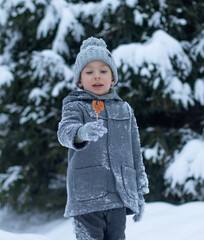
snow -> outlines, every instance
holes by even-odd
[[[142,221],[137,223],[133,222],[132,216],[127,216],[126,237],[129,240],[172,240],[172,239],[177,240],[203,240],[204,232],[203,224],[204,220],[204,202],[191,202],[178,206],[162,202],[147,203]],[[41,215],[35,214],[30,217],[29,214],[23,215],[17,215],[13,214],[6,209],[0,209],[0,239],[3,240],[65,240],[75,240],[72,219],[67,219],[59,218],[47,220]]]
[[[8,122],[9,118],[8,114],[2,113],[0,113],[0,126],[2,126]],[[1,129],[1,128],[0,127],[0,129]]]
[[[81,18],[86,18],[91,15],[93,18],[93,23],[95,27],[99,26],[104,16],[108,11],[115,12],[122,2],[118,0],[103,0],[99,2],[92,2],[85,3],[81,2],[73,4],[64,0],[51,0],[48,5],[45,0],[37,0],[34,5],[32,0],[25,1],[17,0],[6,1],[0,0],[1,7],[0,14],[0,23],[3,25],[7,23],[7,17],[11,14],[12,16],[21,14],[27,10],[33,13],[36,11],[36,5],[40,4],[45,6],[45,11],[44,16],[39,23],[36,33],[36,39],[45,38],[56,29],[56,35],[52,42],[51,49],[40,52],[32,52],[31,69],[35,68],[32,78],[41,78],[47,75],[46,67],[52,66],[51,58],[59,61],[50,73],[53,76],[57,74],[61,74],[65,76],[64,78],[65,84],[61,83],[56,85],[52,91],[52,96],[57,96],[62,88],[72,83],[70,81],[73,76],[72,70],[67,67],[63,58],[59,60],[60,54],[65,55],[69,57],[70,51],[70,47],[67,43],[67,36],[71,35],[77,42],[81,41],[84,35],[84,26],[76,19]],[[177,104],[181,102],[186,109],[190,105],[194,105],[194,99],[198,100],[203,106],[203,92],[197,87],[200,83],[195,84],[195,94],[193,93],[189,83],[182,81],[176,74],[171,60],[175,58],[176,66],[185,76],[189,75],[192,68],[190,59],[185,53],[180,42],[175,39],[163,30],[156,30],[153,34],[145,43],[134,43],[121,45],[113,51],[113,55],[119,68],[121,64],[121,60],[124,63],[123,70],[127,70],[128,66],[131,66],[137,75],[139,69],[142,67],[141,74],[150,77],[151,73],[150,67],[155,65],[165,82],[166,90],[162,93],[169,96]],[[143,25],[144,20],[148,21],[149,26],[158,26],[164,21],[162,12],[167,6],[165,0],[159,0],[159,11],[154,12],[150,18],[137,7],[138,0],[127,0],[126,3],[129,7],[136,7],[134,14],[134,20],[136,24]],[[17,31],[9,33],[9,29],[6,34],[9,36],[7,45],[4,49],[3,55],[0,58],[1,64],[11,65],[12,59],[11,50],[18,40],[22,38]],[[204,51],[203,44],[204,44],[203,37],[204,31],[201,31],[199,36],[191,42],[191,54],[195,59],[199,54],[203,56]],[[160,84],[160,79],[155,77],[152,87],[157,88]],[[175,19],[175,23],[185,24],[183,19]],[[47,87],[41,91],[46,91],[45,96],[50,89]],[[106,30],[110,28],[110,24],[106,23]],[[146,63],[148,65],[146,69],[142,66]],[[202,66],[199,71],[202,73],[204,68]],[[68,86],[72,89],[74,86]],[[98,9],[97,14],[95,9]],[[127,81],[126,85],[130,84]],[[40,103],[39,98],[37,103]],[[60,78],[59,81],[64,80]]]
[[[166,0],[159,0],[160,9],[163,10],[161,9],[167,8]]]
[[[54,97],[55,97],[59,96],[59,94],[61,90],[62,89],[67,87],[66,84],[66,82],[64,81],[60,81],[62,82],[58,82],[54,87],[52,91],[52,94],[50,94]]]
[[[0,83],[0,87],[4,85],[7,85],[8,87],[12,84],[11,83],[14,79],[13,75],[10,70],[8,66],[2,65],[0,67],[0,76],[1,74]]]
[[[69,47],[66,43],[65,39],[70,33],[76,41],[80,42],[84,34],[84,28],[77,20],[81,13],[85,17],[90,15],[94,15],[93,20],[95,26],[99,26],[99,25],[103,18],[104,9],[111,9],[112,11],[118,7],[121,1],[104,0],[99,3],[89,2],[91,3],[81,4],[83,3],[75,4],[68,3],[64,0],[51,0],[49,4],[46,9],[44,18],[41,20],[37,30],[37,38],[38,40],[41,36],[46,37],[49,31],[53,31],[58,23],[57,33],[52,45],[52,50],[58,53],[63,54],[69,55]],[[129,4],[134,4],[131,0]],[[95,9],[98,10],[96,15]]]
[[[15,64],[13,62],[11,50],[15,47],[16,42],[21,38],[21,34],[20,33],[15,31],[11,31],[10,29],[7,29],[6,33],[8,37],[6,40],[6,46],[4,47],[2,55],[0,55],[0,64],[4,64],[9,66],[10,70]]]
[[[138,10],[136,10],[138,9],[134,10],[134,22],[139,25],[142,26],[145,18],[146,20],[148,17],[148,15],[144,13],[142,13]]]
[[[156,163],[157,161],[161,161],[165,154],[165,150],[164,149],[160,143],[156,142],[154,146],[152,148],[148,148],[142,149],[142,152],[144,152],[145,159],[150,160],[152,161],[150,162]]]
[[[0,10],[0,25],[4,26],[6,23],[7,19],[7,15],[6,11],[4,11],[1,7]]]
[[[20,122],[20,124],[23,124],[28,121],[32,119],[34,122],[35,120],[37,124],[40,124],[46,121],[50,118],[54,116],[55,116],[55,112],[50,112],[46,114],[45,113],[45,106],[38,105],[38,100],[42,101],[41,100],[39,95],[35,102],[36,104],[36,106],[33,112],[31,106],[27,106],[23,111],[21,115]]]
[[[168,167],[164,176],[166,180],[170,185],[170,191],[174,194],[181,196],[185,193],[190,193],[194,196],[203,200],[203,194],[199,195],[196,190],[196,181],[199,185],[199,180],[202,181],[204,180],[204,139],[191,139],[185,144],[180,152],[176,151],[174,155],[174,162]],[[179,186],[184,186],[183,191],[176,188],[177,184]],[[202,184],[200,188],[202,192]]]
[[[144,43],[133,43],[121,45],[113,51],[113,56],[115,60],[118,67],[120,66],[121,62],[125,63],[132,67],[137,74],[139,67],[145,63],[150,64],[155,64],[159,66],[163,78],[165,79],[169,73],[173,71],[173,67],[170,58],[178,57],[177,58],[180,65],[181,69],[183,69],[185,74],[188,75],[191,70],[191,63],[188,57],[184,52],[180,43],[175,39],[167,33],[162,30],[156,30],[150,39]]]
[[[37,107],[35,110],[36,112],[29,112],[31,111],[31,107],[29,106],[27,106],[24,110],[21,115],[20,122],[20,124],[23,124],[31,119],[35,121],[36,120],[39,118],[44,116],[43,113],[43,111],[39,111],[39,113],[35,113],[39,110]]]
[[[99,27],[100,24],[103,19],[103,16],[106,10],[108,11],[109,10],[113,13],[116,9],[121,3],[121,1],[117,0],[111,1],[113,0],[103,0],[101,1],[96,3],[91,1],[87,3],[83,4],[82,3],[76,4],[71,4],[69,5],[72,10],[73,14],[74,12],[75,17],[82,15],[84,18],[88,18],[91,14],[93,17],[93,23],[95,27]],[[97,12],[96,10],[97,8]]]
[[[45,91],[39,88],[33,88],[30,93],[28,97],[29,100],[35,100],[36,104],[36,105],[40,105],[41,101],[41,99],[42,97],[47,98],[48,98],[48,96]]]
[[[69,67],[67,67],[63,58],[58,54],[51,50],[47,49],[44,50],[40,52],[34,51],[33,52],[31,62],[31,67],[34,71],[34,73],[32,77],[32,79],[34,79],[38,77],[41,79],[45,78],[47,76],[48,72],[47,68],[48,70],[49,68],[49,72],[53,78],[54,77],[58,74],[60,75],[60,74],[64,75],[65,71],[70,71],[66,69]]]
[[[49,30],[54,30],[59,20],[59,15],[58,17],[57,13],[52,4],[51,4],[49,5],[48,5],[45,11],[45,13],[44,17],[40,22],[37,29],[37,38],[38,40],[41,36],[46,37],[48,33]]]
[[[192,91],[190,85],[187,83],[182,83],[177,76],[170,76],[168,87],[165,89],[164,93],[168,94],[169,92],[171,95],[171,99],[175,101],[177,104],[180,100],[185,108],[189,107],[188,106],[188,103],[192,105],[194,105],[194,102],[192,98]],[[167,78],[168,80],[168,77]]]
[[[148,22],[148,26],[154,26],[155,27],[160,26],[161,22],[162,15],[161,12],[155,12],[151,17]]]
[[[126,4],[130,7],[135,7],[136,4],[138,4],[138,0],[126,0]]]
[[[175,153],[174,161],[170,166],[167,171],[165,175],[167,179],[171,178],[172,180],[171,185],[173,189],[177,183],[180,184],[184,184],[187,180],[188,178],[193,176],[197,179],[201,178],[204,179],[204,141],[203,141],[199,139],[193,139],[186,143],[182,149],[180,153]]]
[[[113,56],[116,62],[117,67],[121,67],[120,66],[123,62],[125,70],[129,65],[133,69],[136,74],[138,74],[139,68],[143,67],[145,63],[146,64],[151,66],[152,64],[157,66],[165,82],[166,90],[165,88],[164,94],[169,94],[172,99],[177,103],[180,101],[182,102],[183,106],[187,108],[189,102],[192,106],[194,103],[192,97],[192,91],[190,86],[187,82],[183,83],[175,74],[175,73],[171,59],[176,58],[176,63],[179,68],[183,70],[184,75],[188,76],[192,68],[190,60],[183,50],[180,42],[175,39],[163,30],[158,30],[153,33],[153,36],[144,43],[135,43],[125,44],[121,45],[112,52]],[[156,83],[152,85],[156,87],[158,86],[158,79],[155,79]]]
[[[37,87],[33,89],[32,88],[30,94],[29,92],[28,100],[31,100],[35,101],[35,106],[39,106],[43,97],[47,99],[50,95],[50,91],[52,97],[57,97],[60,93],[60,92],[63,88],[67,88],[74,89],[74,87],[73,82],[71,82],[73,75],[73,71],[66,64],[63,58],[57,53],[52,50],[47,49],[40,52],[34,51],[32,55],[32,58],[30,63],[31,67],[33,70],[31,78],[31,81],[33,81],[37,78],[39,78],[42,82],[42,87]],[[57,82],[53,84],[55,86],[52,86],[52,81],[57,78],[58,80]],[[31,118],[36,119],[34,116]]]
[[[17,0],[0,0],[0,23],[3,28],[7,25],[9,16],[15,17],[29,11],[35,15],[37,3],[45,6],[45,13],[37,28],[37,40],[47,37],[49,33],[56,29],[56,36],[50,49],[45,49],[41,52],[33,51],[31,62],[31,81],[39,80],[39,85],[32,89],[28,96],[28,101],[34,101],[36,107],[33,111],[29,104],[24,110],[15,104],[6,105],[10,112],[22,112],[20,124],[33,119],[39,124],[45,121],[56,113],[52,112],[45,116],[45,108],[41,105],[43,98],[58,97],[62,89],[68,87],[73,90],[75,86],[71,81],[73,77],[73,72],[60,54],[69,55],[69,47],[65,38],[71,34],[78,43],[84,35],[84,27],[77,21],[78,17],[85,18],[92,16],[94,26],[98,27],[108,11],[114,12],[122,2],[118,0],[103,0],[99,2],[92,1],[87,3],[80,2],[76,4],[69,3],[65,0],[50,0],[48,5],[46,0],[27,1]],[[164,79],[166,88],[164,93],[177,103],[181,102],[186,109],[189,104],[193,105],[195,99],[204,107],[204,79],[200,78],[195,81],[193,91],[188,83],[181,81],[174,70],[171,58],[176,58],[176,65],[187,77],[190,73],[192,68],[190,58],[183,52],[186,44],[186,50],[190,50],[190,56],[196,61],[200,57],[204,57],[204,29],[190,44],[186,41],[179,42],[163,30],[157,30],[145,43],[134,43],[121,45],[112,52],[118,68],[124,62],[123,69],[124,73],[130,65],[137,75],[138,69],[142,67],[140,75],[150,77],[155,64]],[[131,217],[128,218],[128,226],[127,233],[128,239],[168,239],[194,239],[200,239],[203,234],[199,225],[194,224],[190,219],[193,215],[193,207],[202,206],[198,203],[187,204],[180,207],[162,203],[147,204],[147,211],[143,222],[136,224],[132,222]],[[165,176],[166,180],[170,185],[169,190],[179,195],[185,194],[191,194],[199,199],[203,200],[204,192],[198,194],[196,184],[203,184],[204,178],[204,141],[194,137],[191,131],[185,145],[182,149],[174,154],[173,161],[169,166]],[[0,240],[22,239],[45,239],[54,240],[60,238],[64,240],[66,235],[74,237],[70,220],[59,220],[43,226],[44,233],[38,229],[39,235],[33,234],[32,227],[28,226],[32,234],[26,235],[19,235],[0,230]],[[2,96],[6,94],[3,86],[11,87],[14,80],[13,72],[15,64],[11,53],[16,44],[23,36],[17,31],[13,32],[8,28],[6,32],[6,44],[0,57],[0,92]],[[147,14],[142,12],[138,5],[134,12],[134,19],[135,23],[142,26],[145,20],[149,26],[159,27],[164,18],[162,10],[167,7],[165,0],[159,0],[160,11],[154,12],[149,19]],[[154,162],[162,160],[166,151],[158,142],[154,146],[143,149],[145,158]],[[5,173],[0,175],[0,182],[4,181],[3,189],[7,189],[9,185],[20,178],[20,166],[13,166]],[[0,134],[4,135],[6,130],[4,126],[9,118],[6,114],[0,114]],[[186,19],[169,16],[175,24],[186,25]],[[139,0],[127,0],[126,4],[130,7],[137,5]],[[155,90],[159,86],[160,78],[155,78],[152,86]],[[188,207],[190,212],[184,214],[183,218],[178,214]],[[183,224],[177,232],[178,218]],[[204,70],[202,65],[199,70],[201,77]],[[18,143],[19,149],[27,142]],[[3,221],[0,209],[0,226]],[[111,27],[106,22],[106,31]],[[144,228],[145,224],[149,227],[149,232]],[[188,232],[184,237],[180,231]],[[182,8],[177,8],[178,13],[182,12]],[[167,227],[170,222],[172,231]],[[23,232],[25,226],[19,226]],[[183,186],[182,190],[176,186]],[[142,65],[147,62],[146,68]],[[198,220],[203,221],[198,215]],[[23,56],[20,61],[24,61]],[[52,83],[53,78],[56,82]]]
[[[69,48],[65,41],[65,39],[69,33],[70,25],[75,25],[75,27],[70,27],[74,29],[74,28],[78,30],[80,34],[78,35],[77,36],[77,40],[79,41],[84,33],[83,28],[78,26],[80,26],[79,23],[77,27],[77,22],[70,9],[68,8],[62,8],[62,14],[60,22],[58,28],[56,36],[53,42],[52,47],[53,51],[63,54],[63,53],[69,56]]]
[[[13,167],[9,167],[6,174],[0,174],[0,183],[2,184],[2,188],[1,186],[0,191],[4,190],[8,190],[10,185],[15,181],[16,181],[22,177],[20,174],[20,172],[22,169],[22,167],[20,166],[11,166]]]
[[[204,106],[204,78],[202,79],[197,79],[194,85],[194,95],[196,100],[199,101],[202,106]]]
[[[180,18],[180,19],[174,16],[170,16],[172,23],[176,25],[184,25],[182,26],[187,25],[187,20],[182,18]]]
[[[200,34],[199,36],[198,34],[198,38],[195,38],[192,42],[193,46],[191,50],[191,54],[194,58],[195,60],[198,55],[199,55],[203,57],[204,57],[204,30],[202,30]]]
[[[75,16],[75,12],[77,12],[72,9],[73,4],[68,4],[66,1],[62,0],[52,0],[46,9],[44,18],[41,20],[37,30],[37,38],[38,40],[41,36],[45,37],[47,36],[49,31],[53,31],[58,23],[57,33],[52,45],[52,50],[56,52],[57,53],[69,55],[69,47],[66,43],[66,39],[65,38],[70,34],[73,36],[76,41],[80,41],[82,37],[84,34],[84,29],[82,25],[77,21],[77,16]],[[80,8],[78,8],[78,12]]]
[[[0,0],[0,4],[1,8],[0,13],[0,22],[4,24],[6,24],[7,20],[9,16],[10,15],[14,17],[17,15],[23,14],[26,10],[28,10],[32,13],[33,13],[37,10],[36,9],[35,5],[32,0],[28,0],[24,1],[20,0],[11,0],[7,1],[3,0]],[[44,0],[39,0],[36,2],[40,2]]]
[[[177,58],[181,68],[183,69],[185,74],[188,75],[191,70],[191,63],[188,57],[184,52],[180,43],[175,39],[167,33],[162,30],[158,30],[154,32],[151,38],[144,43],[143,44],[139,43],[133,43],[124,45],[120,45],[117,49],[113,51],[113,55],[115,59],[117,66],[120,66],[121,61],[132,66],[136,74],[138,71],[138,67],[143,65],[144,63],[151,64],[155,64],[160,67],[161,73],[163,78],[167,77],[169,73],[173,71],[173,67],[170,58],[178,57]]]
[[[19,239],[24,240],[49,240],[47,237],[44,237],[37,234],[18,234],[18,235],[16,234],[5,232],[1,230],[0,231],[0,235],[2,240],[14,240],[12,239],[19,240],[17,239],[21,240]]]

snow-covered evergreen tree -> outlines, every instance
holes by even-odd
[[[65,199],[66,149],[61,148],[57,141],[56,132],[58,123],[61,116],[61,106],[62,100],[68,93],[74,89],[72,68],[82,40],[92,35],[104,38],[116,61],[119,72],[119,83],[117,87],[120,96],[131,104],[135,111],[140,129],[144,159],[150,182],[151,192],[148,200],[160,200],[183,201],[195,199],[203,200],[204,176],[196,170],[187,172],[180,181],[173,169],[184,166],[190,170],[196,163],[197,169],[202,168],[202,157],[191,156],[190,161],[185,154],[191,146],[196,146],[197,152],[202,152],[203,134],[204,120],[203,116],[204,102],[204,90],[203,63],[204,57],[203,4],[200,0],[187,1],[149,0],[145,1],[135,0],[109,0],[93,1],[59,0],[0,0],[0,26],[1,30],[0,39],[0,205],[9,204],[14,207],[18,206],[19,210],[34,206],[44,209],[48,209],[64,207]]]

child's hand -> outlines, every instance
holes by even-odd
[[[107,127],[106,129],[103,125],[103,120],[99,120],[96,122],[90,122],[85,124],[84,126],[80,127],[77,133],[78,137],[82,140],[87,141],[92,141],[96,142],[99,138],[100,137],[107,133]]]

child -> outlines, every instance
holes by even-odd
[[[67,191],[69,192],[64,217],[74,217],[76,238],[82,240],[89,240],[94,239],[99,240],[121,240],[125,238],[126,214],[135,214],[134,220],[138,221],[142,214],[144,203],[143,195],[148,193],[148,183],[144,167],[140,150],[140,143],[137,125],[133,111],[127,102],[123,102],[112,87],[118,82],[117,68],[111,54],[106,47],[106,43],[101,39],[91,37],[84,41],[77,56],[74,68],[74,78],[76,85],[82,90],[73,92],[63,100],[62,118],[59,124],[58,135],[59,142],[64,146],[69,148],[68,154]],[[102,105],[97,121],[95,111],[96,107]],[[95,102],[95,107],[92,106],[94,100]]]

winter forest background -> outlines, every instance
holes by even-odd
[[[204,62],[204,5],[202,0],[103,0],[99,1],[53,0],[0,0],[0,206],[12,206],[16,211],[24,211],[35,208],[44,211],[64,209],[66,198],[66,191],[65,187],[67,163],[67,150],[59,145],[56,134],[58,123],[61,117],[62,99],[75,88],[73,81],[73,65],[82,41],[90,36],[101,37],[105,40],[115,59],[119,73],[119,82],[116,89],[123,100],[129,102],[134,109],[137,119],[141,136],[142,151],[150,185],[150,194],[145,197],[147,201],[163,201],[175,203],[181,203],[196,200],[204,201]]]

